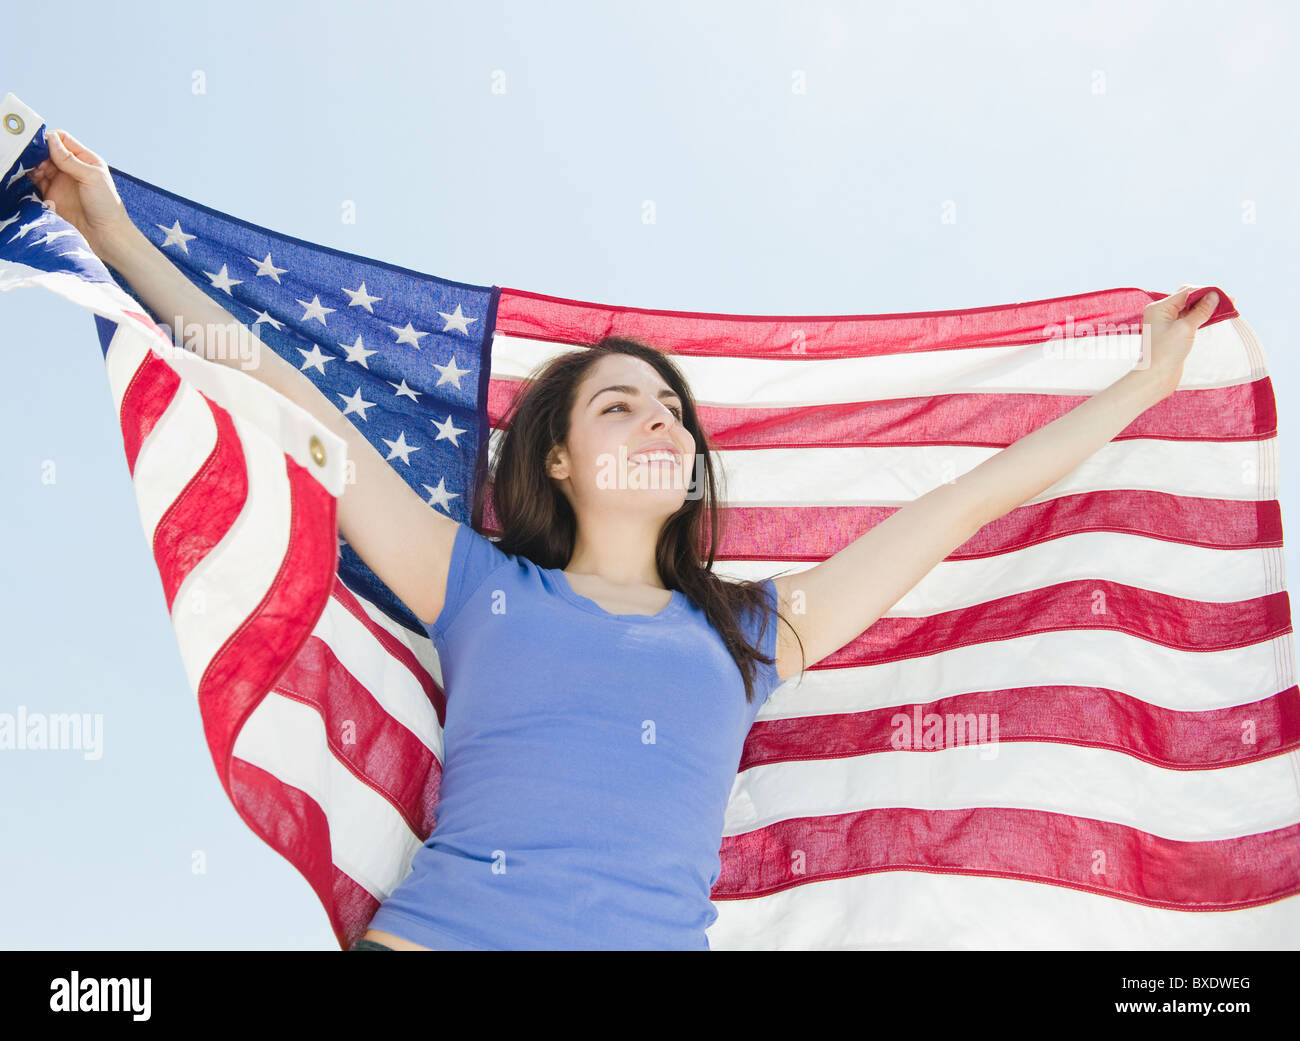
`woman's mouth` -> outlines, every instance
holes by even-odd
[[[680,465],[676,456],[666,450],[653,450],[637,453],[629,457],[629,461],[635,465],[665,465],[676,468]]]

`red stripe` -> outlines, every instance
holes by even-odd
[[[1194,498],[1149,491],[1121,489],[1065,495],[1045,502],[1021,506],[987,524],[944,559],[952,561],[987,558],[1082,532],[1118,532],[1213,549],[1259,549],[1283,546],[1279,501],[1249,501]],[[723,507],[718,560],[771,559],[820,562],[835,554],[902,507],[890,506],[825,506],[803,507]],[[707,538],[701,549],[706,557]]]
[[[341,949],[346,951],[364,934],[380,905],[378,900],[333,864],[328,819],[318,803],[305,793],[256,766],[236,757],[231,760],[230,785],[227,790],[236,809],[248,827],[273,849],[285,857],[305,878],[321,901]]]
[[[167,607],[171,612],[177,591],[188,575],[230,531],[246,505],[249,485],[244,452],[232,416],[204,395],[203,400],[209,408],[217,434],[212,451],[182,491],[163,514],[154,532],[153,551],[162,581]]]
[[[925,351],[1040,343],[1053,338],[1052,327],[1073,324],[1058,335],[1082,335],[1118,325],[1140,328],[1142,313],[1147,304],[1166,295],[1137,289],[1123,288],[1027,302],[957,310],[866,315],[810,316],[756,316],[620,307],[501,288],[494,332],[566,345],[591,345],[607,335],[629,336],[646,341],[663,350],[684,355],[792,359],[848,358],[904,354]],[[1220,294],[1216,309],[1206,325],[1238,316],[1238,311],[1220,287],[1211,287]]]
[[[1210,769],[1245,764],[1300,748],[1300,689],[1295,686],[1251,703],[1201,711],[1177,711],[1145,702],[1118,690],[1075,685],[1045,685],[981,691],[920,703],[909,703],[865,711],[756,721],[747,735],[739,770],[783,762],[830,759],[893,751],[932,751],[975,742],[974,735],[963,741],[946,723],[949,714],[985,716],[987,739],[996,744],[1017,741],[1046,741],[1118,751],[1166,769]],[[934,735],[939,747],[907,747],[908,735],[918,734],[914,724],[918,710],[923,714],[922,728],[940,724]]]
[[[388,800],[415,834],[425,839],[434,829],[442,766],[432,751],[379,704],[368,688],[344,667],[330,646],[317,636],[310,637],[276,683],[276,691],[316,710],[321,717],[328,750],[360,780]]]
[[[129,471],[134,478],[135,466],[141,446],[161,416],[166,411],[180,387],[180,379],[176,372],[157,355],[151,351],[134,372],[123,396],[119,411],[119,422],[123,431],[124,447]]]
[[[303,791],[282,782],[272,774],[238,757],[231,757],[226,790],[234,806],[246,824],[264,841],[293,864],[329,909],[332,895],[334,868],[329,840],[329,824],[325,813],[319,804]]]
[[[331,901],[322,900],[341,949],[346,951],[365,934],[381,902],[342,871],[335,868],[333,874],[333,884]]]
[[[337,603],[360,622],[389,655],[406,666],[420,683],[434,708],[440,725],[445,725],[446,696],[432,675],[414,654],[409,647],[372,619],[348,587],[337,576],[332,594]]]
[[[715,900],[744,899],[766,895],[811,882],[895,870],[997,877],[1054,884],[1151,906],[1186,911],[1234,910],[1272,902],[1300,892],[1300,859],[1294,854],[1300,841],[1300,824],[1230,839],[1191,842],[1162,838],[1122,824],[1039,810],[1007,807],[984,807],[943,810],[891,807],[833,815],[793,818],[745,834],[725,837],[720,852],[722,870],[710,896]]]
[[[219,776],[230,794],[227,778],[228,763],[235,739],[244,722],[289,662],[299,654],[325,607],[334,580],[338,556],[336,525],[336,500],[303,467],[285,455],[290,509],[288,544],[283,561],[264,598],[214,655],[198,683],[198,700],[210,749]]]
[[[843,668],[922,657],[955,648],[1047,632],[1073,630],[1107,630],[1122,632],[1178,650],[1208,652],[1248,646],[1291,632],[1288,594],[1284,591],[1240,601],[1220,603],[1188,600],[1111,581],[1087,579],[1060,583],[992,599],[967,607],[920,617],[882,617],[854,639],[819,662],[815,668]]]
[[[333,904],[322,900],[340,950],[346,950],[365,934],[376,911],[380,910],[380,902],[338,868],[334,868]]]
[[[699,420],[712,449],[949,445],[1003,448],[1062,416],[1087,399],[1089,395],[1060,395],[1025,393],[956,393],[944,395],[799,406],[765,407],[698,405]],[[1148,438],[1197,441],[1247,441],[1274,437],[1278,431],[1272,381],[1266,376],[1251,382],[1216,388],[1180,390],[1143,412],[1113,440]],[[496,378],[489,381],[487,409],[491,426],[500,430],[514,398],[526,384],[514,379]]]

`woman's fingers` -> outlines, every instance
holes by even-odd
[[[57,133],[67,149],[76,157],[89,165],[96,165],[99,157],[65,130],[58,130]]]
[[[1171,321],[1177,319],[1187,308],[1187,298],[1191,293],[1204,287],[1194,284],[1184,284],[1178,290],[1162,300],[1152,303],[1159,305],[1158,311]]]
[[[1192,321],[1192,325],[1199,327],[1213,314],[1219,299],[1217,292],[1211,291],[1203,296],[1189,312],[1185,317]]]
[[[64,135],[60,132],[56,132],[47,136],[49,142],[50,154],[59,170],[67,173],[78,181],[85,181],[92,171],[96,169],[96,164],[87,161],[71,152],[64,140]]]

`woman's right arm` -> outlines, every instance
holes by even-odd
[[[98,257],[121,273],[136,295],[173,330],[173,341],[210,361],[242,370],[301,406],[345,441],[355,468],[355,482],[347,484],[337,506],[338,528],[363,561],[424,623],[435,621],[444,601],[453,544],[460,523],[429,506],[405,482],[366,439],[305,375],[260,341],[251,330],[199,289],[131,222],[113,187],[106,163],[66,134],[61,134],[68,147],[60,151],[57,137],[50,147],[55,169],[38,170],[33,180],[44,197],[57,196],[56,212],[79,228]],[[248,338],[253,348],[254,367],[245,368],[248,351],[204,350],[208,342],[230,344],[237,335]],[[87,220],[86,211],[97,214],[99,221]],[[104,192],[116,199],[117,214]]]

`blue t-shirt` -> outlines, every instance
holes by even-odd
[[[612,614],[574,591],[561,569],[541,569],[526,557],[508,554],[464,523],[455,536],[444,606],[428,630],[439,654],[447,699],[442,776],[434,831],[413,857],[412,869],[374,915],[370,925],[433,949],[709,949],[705,930],[717,917],[709,894],[718,877],[724,818],[748,729],[778,680],[775,666],[757,665],[754,702],[746,703],[741,672],[703,613],[679,590],[657,615]],[[758,649],[775,656],[775,615]],[[762,619],[749,614],[741,622],[752,646]],[[775,606],[775,585],[768,578],[763,592]]]

